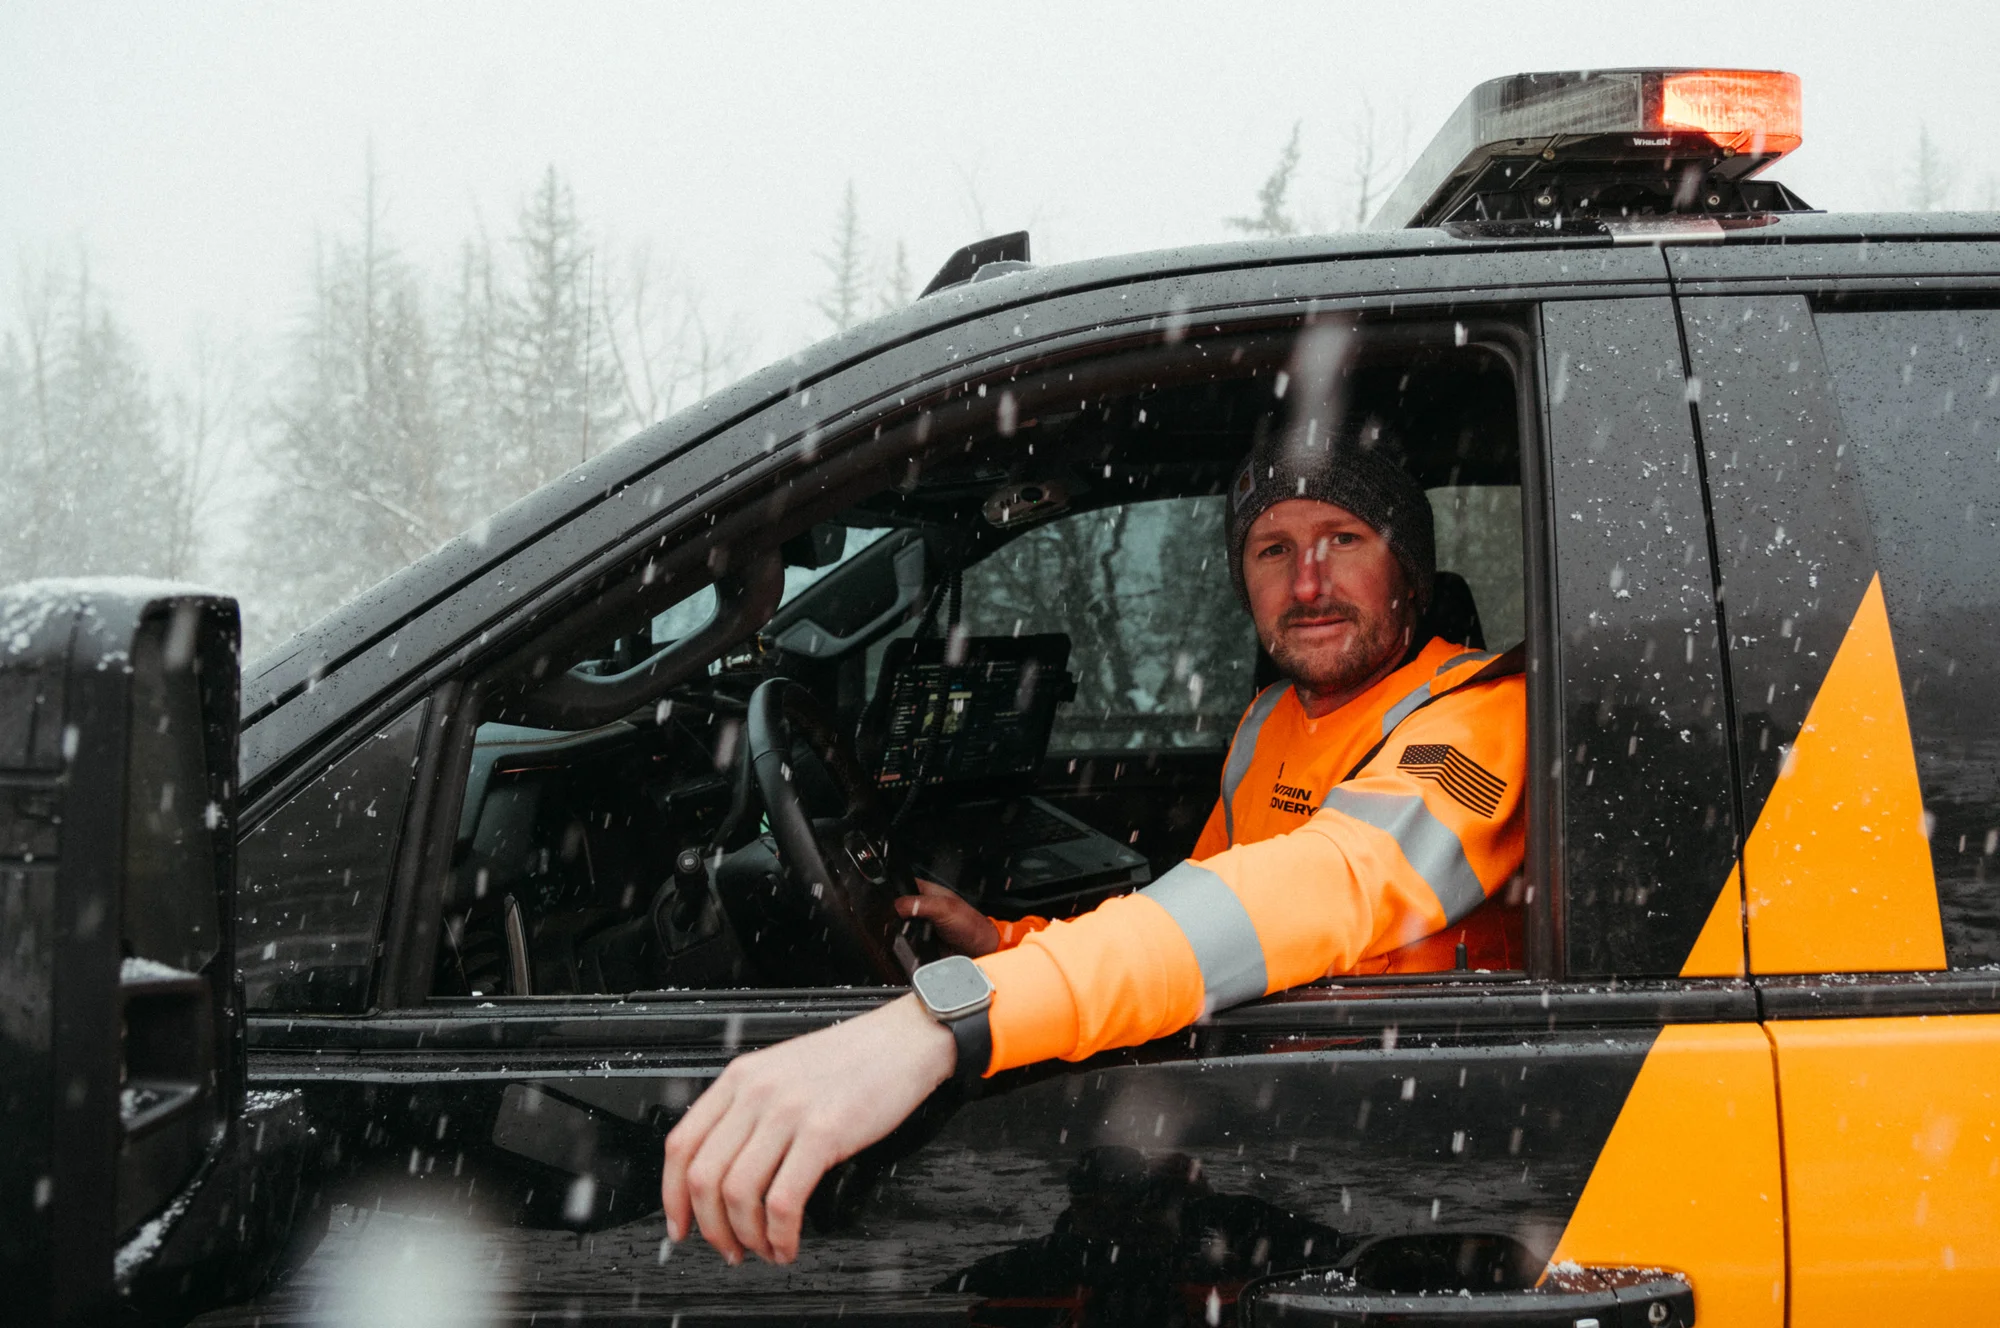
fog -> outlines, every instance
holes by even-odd
[[[289,346],[312,315],[331,253],[375,225],[416,281],[438,326],[471,244],[509,251],[525,203],[554,171],[572,206],[584,283],[624,301],[635,254],[644,253],[676,382],[603,409],[613,431],[827,333],[845,200],[854,200],[847,274],[861,282],[860,314],[927,278],[950,250],[979,236],[1025,226],[1042,262],[1232,237],[1227,218],[1248,215],[1295,125],[1300,150],[1289,210],[1302,229],[1349,229],[1365,186],[1379,195],[1475,82],[1517,71],[1662,63],[1785,68],[1804,79],[1806,147],[1773,172],[1817,207],[2000,207],[2000,160],[1987,131],[2000,107],[2000,19],[1989,6],[1732,5],[1471,5],[1013,5],[997,11],[896,3],[844,6],[269,5],[14,3],[0,9],[0,322],[18,342],[38,284],[69,291],[86,271],[95,308],[115,322],[156,410],[167,454],[207,428],[232,449],[149,539],[187,546],[160,567],[244,589]],[[712,343],[713,361],[685,375],[690,311]]]

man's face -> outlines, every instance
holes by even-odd
[[[1246,538],[1243,563],[1245,583],[1255,627],[1268,653],[1290,679],[1323,696],[1350,693],[1371,682],[1404,653],[1415,614],[1405,577],[1388,543],[1377,531],[1342,507],[1307,499],[1289,499],[1273,505],[1254,520]]]

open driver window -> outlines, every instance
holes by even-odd
[[[824,492],[729,548],[727,567],[784,566],[782,591],[696,669],[616,715],[553,724],[518,679],[485,679],[446,881],[432,992],[441,999],[870,981],[811,954],[810,920],[788,911],[770,824],[746,769],[746,708],[757,685],[782,675],[813,698],[875,789],[886,850],[997,916],[1068,915],[1150,881],[1187,855],[1217,795],[1223,757],[1239,714],[1271,672],[1231,582],[1222,541],[1226,488],[1259,430],[1291,427],[1303,409],[1327,411],[1330,425],[1393,438],[1433,503],[1441,577],[1427,629],[1472,647],[1505,650],[1525,636],[1519,355],[1450,325],[1352,328],[1332,365],[1300,365],[1322,334],[1240,333],[1147,362],[1128,351],[1093,372],[1048,368],[1063,389],[1040,390],[1032,372],[880,428],[876,463],[793,489]],[[622,677],[716,621],[717,591],[693,583],[543,649],[578,678]],[[1407,968],[1519,968],[1522,892],[1513,889],[1483,911],[1477,945],[1442,936]],[[841,808],[840,783],[800,750],[787,773],[823,811]]]

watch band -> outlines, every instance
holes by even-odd
[[[971,1088],[982,1080],[990,1066],[992,1057],[992,1044],[988,1009],[981,1009],[966,1016],[949,1022],[946,1026],[950,1029],[956,1045],[956,1066],[951,1080],[962,1088]]]

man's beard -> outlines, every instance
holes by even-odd
[[[1310,606],[1294,605],[1281,615],[1275,640],[1266,643],[1266,649],[1283,674],[1305,688],[1322,695],[1336,695],[1357,690],[1399,659],[1407,646],[1407,615],[1397,610],[1370,618],[1355,605],[1340,601],[1327,601]],[[1352,629],[1339,646],[1298,647],[1292,644],[1285,631],[1303,620],[1337,614],[1347,620]]]

